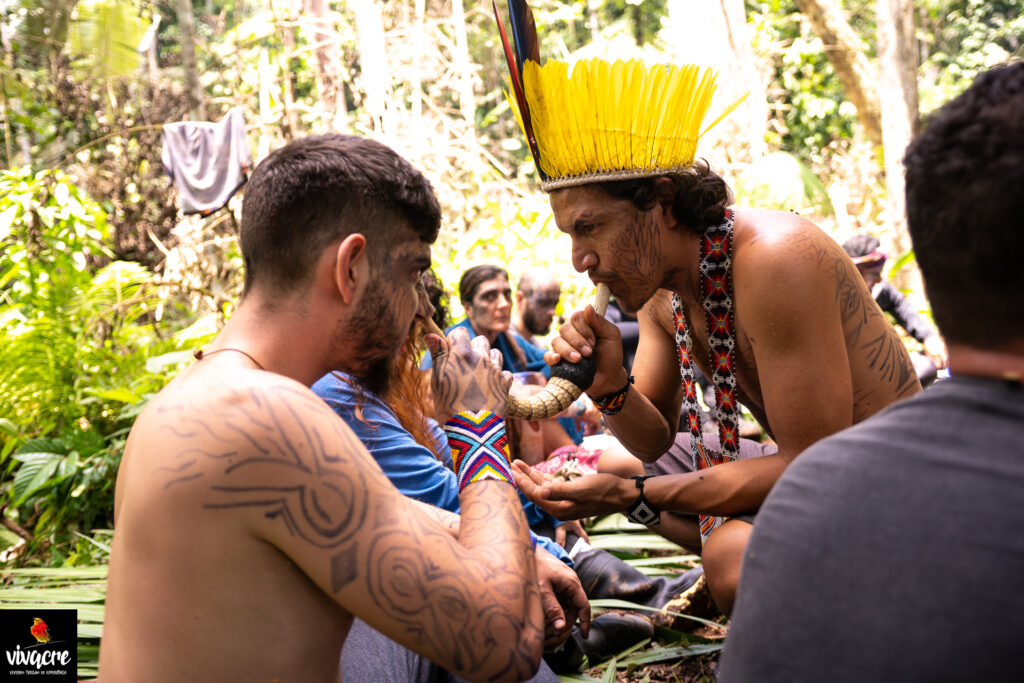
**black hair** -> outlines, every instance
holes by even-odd
[[[908,227],[937,325],[947,340],[980,348],[1000,348],[1008,341],[1024,338],[1024,268],[1020,267],[1024,247],[1019,203],[1024,181],[1024,62],[1015,62],[983,72],[966,91],[933,114],[923,132],[909,145],[905,156]]]
[[[391,148],[370,139],[333,133],[300,138],[273,152],[256,167],[245,189],[240,230],[241,249],[245,265],[244,296],[257,284],[267,285],[268,291],[291,292],[308,279],[325,246],[350,234],[359,233],[366,237],[368,250],[377,266],[379,257],[387,252],[404,230],[411,230],[422,242],[433,243],[440,227],[440,207],[429,181]]]
[[[637,209],[648,210],[657,202],[657,180],[665,176],[674,182],[676,191],[672,209],[675,218],[696,234],[703,234],[706,229],[721,224],[725,216],[725,211],[734,201],[731,190],[723,178],[711,170],[706,160],[698,159],[689,167],[681,171],[650,177],[602,182],[594,184],[612,197],[630,200]]]
[[[507,271],[500,267],[492,265],[478,265],[467,269],[460,278],[459,287],[459,292],[460,300],[465,306],[471,303],[481,285],[486,282],[500,276],[508,280],[509,278]]]
[[[841,246],[851,258],[856,258],[865,256],[876,250],[880,245],[880,241],[875,237],[866,233],[859,233],[846,240]]]

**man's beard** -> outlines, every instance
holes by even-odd
[[[346,371],[360,382],[366,389],[379,396],[384,396],[391,384],[390,362],[408,333],[408,326],[400,332],[394,311],[388,304],[389,299],[379,286],[373,294],[367,293],[366,297],[347,325],[347,333],[358,338],[357,350],[350,362]]]
[[[534,311],[527,307],[523,314],[523,323],[527,330],[533,335],[545,335],[550,329],[551,325],[550,321],[547,325],[542,324],[538,319]]]

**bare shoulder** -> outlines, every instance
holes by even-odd
[[[767,265],[779,261],[791,264],[808,262],[812,264],[840,256],[846,257],[839,244],[813,222],[792,212],[751,209],[741,209],[736,212],[734,256],[738,262]]]
[[[663,329],[666,333],[671,334],[674,329],[671,292],[660,288],[647,302],[638,313],[638,322],[645,327],[655,327]]]
[[[180,378],[155,397],[133,427],[125,457],[130,468],[146,472],[147,488],[156,487],[163,491],[175,489],[197,489],[207,494],[230,478],[232,486],[240,486],[254,478],[279,477],[285,472],[314,473],[323,468],[343,466],[362,447],[346,425],[314,394],[304,385],[276,374],[242,369],[231,374],[198,371]]]
[[[734,249],[734,284],[738,294],[745,292],[761,298],[767,296],[774,298],[782,289],[790,300],[835,291],[837,277],[844,279],[856,275],[849,258],[835,241],[810,220],[790,212],[749,209],[737,210]]]

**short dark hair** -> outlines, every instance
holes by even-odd
[[[726,210],[734,201],[731,190],[723,178],[711,170],[706,160],[698,159],[689,167],[681,171],[658,176],[594,183],[612,197],[630,200],[638,210],[649,210],[657,200],[656,181],[661,177],[668,177],[675,183],[676,193],[673,205],[673,213],[676,219],[698,235],[703,234],[707,228],[719,225],[724,219]]]
[[[1021,266],[1021,230],[1020,205],[1024,175],[1024,62],[1016,62],[983,72],[966,91],[933,114],[923,132],[910,144],[905,156],[908,226],[936,323],[949,341],[982,348],[999,348],[1008,341],[1024,338],[1024,270]]]
[[[375,257],[386,252],[403,229],[410,229],[422,242],[433,243],[440,227],[440,206],[429,182],[411,164],[385,145],[369,139],[333,133],[306,137],[293,141],[269,155],[255,169],[245,189],[240,236],[245,269],[244,296],[257,282],[268,284],[280,291],[292,291],[309,277],[324,248],[335,240],[357,232],[366,236],[369,253]]]
[[[856,258],[866,256],[876,250],[880,245],[880,241],[875,237],[866,233],[859,233],[846,240],[841,246],[851,258]]]
[[[465,304],[471,303],[481,285],[485,282],[500,276],[509,279],[507,271],[499,266],[489,265],[478,265],[467,269],[460,278],[459,287],[459,291],[460,301]]]

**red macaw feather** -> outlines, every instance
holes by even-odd
[[[522,60],[519,55],[515,54],[510,44],[495,0],[491,0],[505,54],[516,102],[519,109],[520,118],[523,124],[530,150],[542,178],[547,178],[539,165],[540,155],[533,130],[528,104],[525,95],[522,78]],[[539,49],[537,44],[536,33],[531,13],[528,21],[533,29],[533,49],[534,54],[529,56],[539,64]]]

